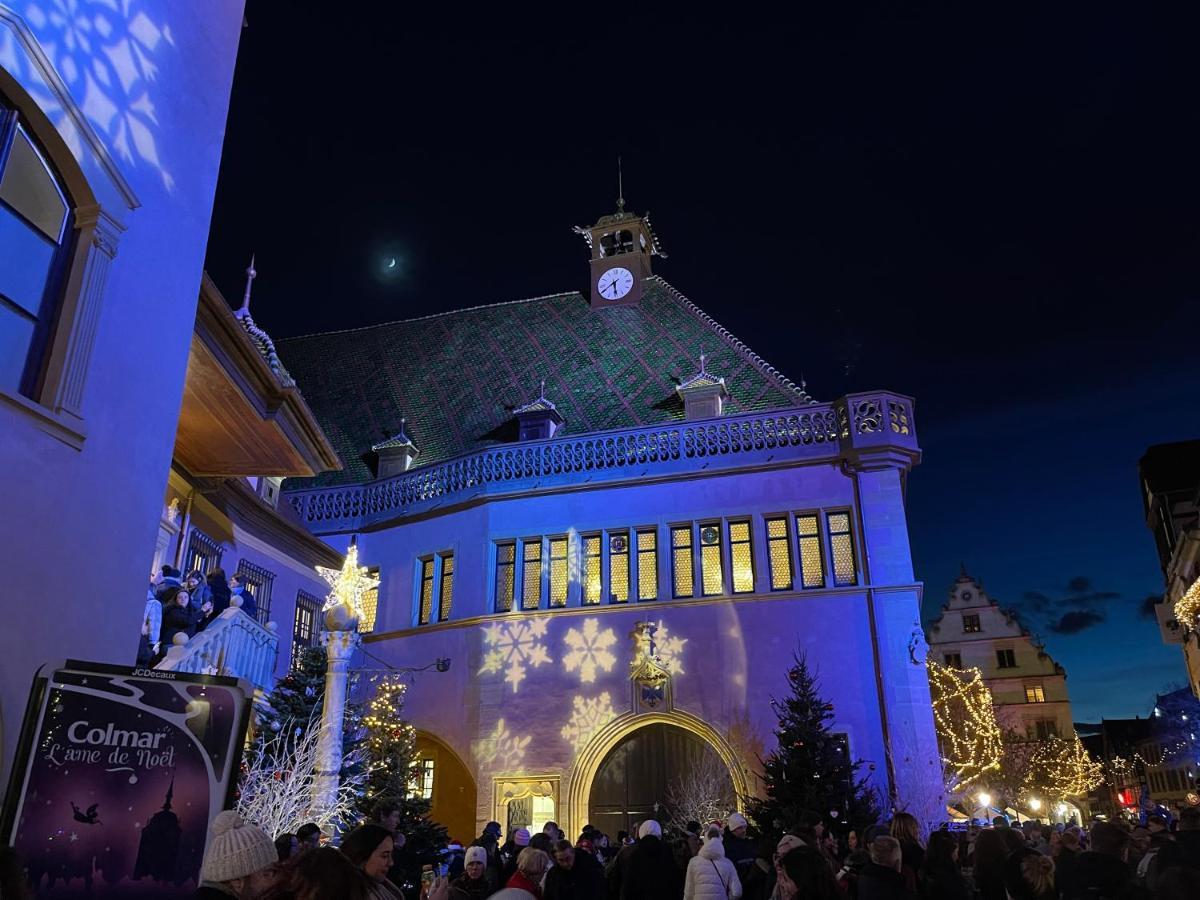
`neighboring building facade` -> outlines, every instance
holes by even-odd
[[[1145,767],[1138,750],[1151,738],[1152,721],[1136,717],[1132,719],[1104,719],[1097,723],[1078,723],[1076,727],[1082,743],[1091,756],[1102,763],[1104,768],[1104,781],[1091,792],[1088,799],[1089,806],[1094,814],[1103,815],[1112,820],[1140,818],[1142,811],[1142,799],[1146,786]]]
[[[1187,687],[1156,696],[1150,720],[1150,732],[1137,749],[1139,760],[1142,764],[1147,794],[1155,804],[1176,812],[1190,806],[1200,806],[1200,731],[1200,702]]]
[[[1195,696],[1200,697],[1200,554],[1200,440],[1151,446],[1139,462],[1139,473],[1146,524],[1153,534],[1165,584],[1163,599],[1155,608],[1164,643],[1179,645],[1183,651],[1189,684]]]
[[[0,783],[6,783],[32,677],[42,664],[66,657],[111,662],[131,661],[145,596],[147,552],[154,544],[177,423],[243,13],[242,0],[216,0],[202,4],[0,2],[0,461],[0,565],[5,573],[5,609],[36,609],[38,615],[12,616],[0,639]]]
[[[1065,671],[1023,628],[1015,615],[1003,609],[985,592],[981,583],[964,571],[951,588],[940,617],[930,626],[928,639],[932,659],[954,668],[978,668],[991,692],[1000,726],[1028,739],[1044,739],[1055,735],[1069,737],[1074,733]]]
[[[589,821],[611,834],[659,810],[671,778],[715,757],[726,774],[730,808],[758,790],[758,759],[773,746],[771,697],[785,697],[795,651],[805,653],[835,711],[833,725],[885,798],[931,822],[943,816],[941,781],[905,514],[905,475],[919,459],[911,399],[878,391],[818,404],[650,270],[661,249],[647,219],[619,210],[582,230],[590,249],[590,289],[279,342],[279,351],[347,467],[340,472],[285,483],[285,497],[311,530],[341,547],[356,533],[361,561],[379,569],[378,615],[364,649],[386,666],[423,667],[449,657],[450,671],[421,673],[407,696],[406,714],[417,728],[434,816],[463,838],[494,818],[509,828],[555,820],[571,835]]]
[[[176,437],[152,568],[169,563],[185,573],[197,570],[206,575],[216,568],[238,578],[256,602],[256,622],[243,618],[209,626],[187,643],[189,655],[204,654],[195,669],[217,664],[224,674],[248,676],[263,691],[285,674],[301,649],[318,644],[327,586],[314,567],[341,568],[342,556],[302,526],[289,505],[279,503],[281,479],[340,469],[340,461],[275,352],[271,338],[254,321],[250,313],[250,281],[256,273],[251,268],[242,305],[235,313],[206,274],[202,281]],[[267,677],[260,676],[264,654],[271,666]],[[193,668],[185,658],[171,664],[186,671]]]

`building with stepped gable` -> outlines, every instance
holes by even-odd
[[[806,654],[833,708],[833,727],[889,805],[909,809],[928,822],[944,818],[941,781],[905,512],[906,476],[920,458],[912,398],[877,390],[819,403],[651,269],[665,254],[647,218],[623,210],[578,230],[590,251],[579,260],[583,290],[277,342],[278,351],[345,467],[284,482],[284,500],[311,531],[342,550],[356,534],[360,561],[380,579],[365,665],[421,668],[449,658],[449,671],[418,674],[405,704],[424,757],[420,789],[455,837],[468,838],[493,818],[509,829],[555,820],[571,835],[589,821],[611,834],[661,810],[671,778],[707,761],[720,766],[730,809],[758,790],[758,761],[774,742],[771,697],[784,697],[794,652]]]
[[[991,692],[1000,728],[1031,739],[1043,739],[1053,736],[1071,737],[1074,732],[1065,671],[1023,627],[1015,614],[1002,608],[988,595],[979,581],[967,574],[965,568],[951,588],[939,618],[930,625],[928,636],[930,658],[953,668],[978,668]]]

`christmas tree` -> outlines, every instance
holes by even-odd
[[[421,784],[421,763],[416,754],[414,729],[402,716],[406,686],[398,675],[386,675],[375,681],[375,691],[362,716],[367,755],[367,773],[365,789],[360,798],[359,810],[364,818],[370,818],[381,803],[388,802],[398,806],[401,816],[399,828],[419,850],[442,849],[448,842],[448,833],[444,827],[428,818],[431,805],[418,788]]]
[[[763,761],[766,799],[752,799],[749,804],[751,816],[763,832],[773,838],[815,817],[830,827],[839,822],[857,829],[875,823],[879,813],[876,793],[858,773],[863,762],[849,759],[847,744],[843,737],[831,733],[827,725],[833,718],[833,707],[819,696],[817,685],[802,654],[794,656],[795,664],[788,673],[791,695],[782,700],[772,699],[772,707],[778,719],[777,738],[779,747]]]

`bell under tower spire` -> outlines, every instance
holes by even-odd
[[[641,299],[644,280],[652,275],[651,257],[666,257],[650,223],[649,214],[640,215],[625,209],[621,158],[618,156],[618,195],[616,212],[602,217],[592,226],[575,226],[574,231],[584,237],[590,249],[590,301],[593,308],[635,304]]]

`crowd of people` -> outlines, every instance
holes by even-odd
[[[195,569],[185,577],[174,567],[167,565],[151,576],[145,604],[140,643],[136,662],[137,666],[152,666],[162,659],[178,634],[192,638],[234,603],[233,597],[239,597],[241,610],[252,617],[257,617],[257,604],[251,591],[247,590],[237,575],[228,578],[221,568],[214,568],[206,575]]]

